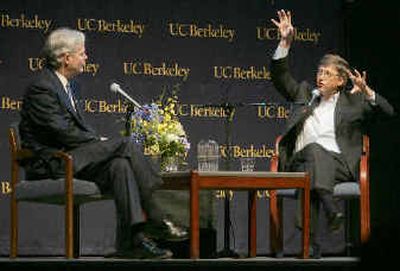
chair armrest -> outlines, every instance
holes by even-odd
[[[17,151],[15,157],[17,160],[21,160],[35,157],[35,154],[29,149],[21,149]],[[66,162],[73,159],[72,158],[71,155],[65,152],[61,151],[56,151],[52,156],[61,158],[62,159]]]
[[[51,156],[57,157],[65,161],[65,177],[66,185],[71,186],[71,193],[72,191],[73,170],[73,159],[71,155],[65,152],[61,151],[57,151]],[[34,152],[28,149],[21,149],[15,152],[15,157],[13,157],[13,159],[16,163],[15,164],[16,169],[19,165],[18,161],[21,160],[35,157]],[[17,181],[16,178],[12,178],[16,181]]]
[[[369,192],[369,137],[365,135],[363,135],[363,145],[362,154],[360,160],[360,165],[359,180],[361,192],[362,193],[366,191],[368,196]]]
[[[56,157],[63,159],[66,163],[72,162],[73,160],[72,156],[68,153],[62,151],[58,151],[54,153],[53,156]]]
[[[26,159],[34,157],[34,155],[32,151],[28,149],[22,149],[18,150],[15,154],[15,158],[13,159],[20,160]]]
[[[278,172],[279,158],[278,156],[274,154],[271,158],[270,163],[270,171],[273,172]]]
[[[278,172],[279,160],[279,144],[282,138],[281,134],[280,136],[277,137],[275,143],[275,148],[273,156],[271,157],[270,164],[270,171],[274,172]]]
[[[370,232],[370,202],[369,197],[370,199],[369,175],[369,137],[365,135],[363,137],[363,150],[360,161],[359,183],[360,187],[360,213],[361,233],[361,243],[365,243],[369,240]]]
[[[55,157],[59,157],[65,161],[65,184],[66,198],[66,202],[70,202],[72,209],[73,199],[73,159],[71,155],[65,152],[61,151],[57,151],[54,155]]]
[[[19,178],[19,168],[20,166],[19,161],[25,159],[31,158],[35,156],[34,155],[32,151],[28,149],[22,149],[16,150],[12,148],[11,155],[11,176],[12,196],[16,195],[15,194],[15,188]]]

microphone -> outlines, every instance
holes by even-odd
[[[125,91],[121,89],[120,85],[114,82],[110,86],[110,90],[115,93],[118,93],[125,97],[128,100],[136,107],[142,109],[142,106],[136,101],[128,95]]]
[[[313,89],[312,92],[312,96],[309,102],[308,101],[308,106],[310,106],[314,103],[317,98],[321,96],[320,90],[318,89]]]

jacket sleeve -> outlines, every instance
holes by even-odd
[[[289,101],[300,102],[305,102],[309,99],[310,95],[310,90],[311,88],[308,83],[304,81],[299,84],[292,76],[289,69],[288,56],[277,60],[271,59],[271,78],[273,83],[275,87],[278,91],[282,95]]]
[[[380,95],[376,93],[376,106],[372,106],[373,109],[378,111],[383,114],[391,117],[395,115],[395,111],[393,107],[387,100],[387,99]]]
[[[66,150],[74,148],[83,143],[98,139],[99,137],[95,133],[79,123],[71,113],[67,111],[66,107],[60,100],[57,94],[47,87],[33,84],[28,89],[23,102],[23,108],[21,114],[23,121],[23,125],[28,125],[30,132],[37,141],[41,144],[47,146]]]
[[[395,111],[392,105],[388,102],[386,98],[377,93],[375,93],[375,99],[374,103],[371,102],[367,100],[364,94],[360,94],[363,96],[364,112],[365,117],[364,121],[369,124],[375,122],[380,119],[385,118],[391,117],[395,116]]]

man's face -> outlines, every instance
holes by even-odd
[[[344,84],[344,80],[343,79],[339,74],[335,66],[333,65],[328,65],[326,66],[319,66],[316,78],[316,84],[321,93],[322,96],[328,97],[337,92],[342,85]]]
[[[65,70],[70,78],[78,74],[83,72],[86,61],[88,57],[87,57],[84,44],[77,46],[76,50],[72,52],[68,53],[65,54]]]

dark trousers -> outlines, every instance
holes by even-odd
[[[121,250],[131,248],[133,239],[131,227],[145,222],[146,218],[143,212],[145,212],[148,218],[155,221],[161,221],[162,217],[162,213],[159,208],[152,199],[152,193],[157,186],[162,182],[158,174],[158,170],[143,154],[141,148],[134,144],[127,138],[119,138],[105,141],[99,141],[84,145],[71,151],[70,152],[74,159],[74,177],[95,182],[105,194],[111,194],[115,201],[117,213],[117,249]]]
[[[310,173],[311,200],[310,204],[311,210],[311,241],[314,246],[320,246],[322,237],[322,229],[319,221],[320,207],[321,206],[328,217],[338,211],[338,208],[333,198],[333,189],[335,184],[342,181],[346,181],[354,179],[343,158],[342,155],[334,152],[328,151],[318,144],[313,143],[308,145],[303,149],[294,155],[290,163],[289,170],[292,171],[304,171]],[[301,226],[301,208],[298,208],[297,215],[297,224]],[[298,200],[300,204],[301,196]],[[299,203],[297,206],[301,206]]]

